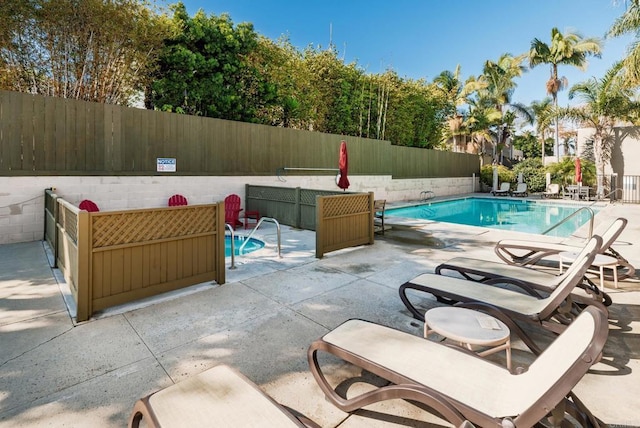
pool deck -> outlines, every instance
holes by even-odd
[[[548,239],[529,234],[433,222],[388,219],[385,223],[391,227],[384,236],[376,235],[376,244],[337,251],[315,259],[315,233],[282,227],[282,258],[278,258],[274,247],[276,240],[274,225],[263,225],[258,234],[267,244],[264,249],[236,258],[236,269],[227,269],[227,284],[206,283],[158,298],[104,311],[84,323],[75,323],[65,302],[69,292],[57,270],[50,268],[48,250],[41,241],[0,246],[0,427],[83,426],[124,427],[136,399],[222,363],[236,367],[276,400],[310,417],[322,426],[344,428],[406,426],[449,426],[438,418],[409,403],[397,400],[376,404],[352,414],[344,413],[328,403],[308,370],[306,351],[311,342],[349,318],[363,318],[421,336],[423,324],[411,318],[398,296],[399,285],[453,257],[462,256],[498,261],[493,249],[496,242],[505,238]],[[640,280],[634,279],[621,282],[618,289],[606,284],[614,302],[610,313],[610,334],[603,358],[580,382],[574,390],[597,417],[614,426],[640,426]],[[630,221],[614,247],[640,269],[640,205],[611,204],[596,215],[596,225],[623,216]],[[514,344],[514,365],[526,364],[532,356]]]

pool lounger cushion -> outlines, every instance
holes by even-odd
[[[266,395],[252,382],[241,374],[227,366],[220,365],[154,393],[137,401],[130,419],[129,427],[138,427],[143,418],[147,427],[199,427],[210,426],[235,428],[272,427],[308,427],[319,428],[319,426],[306,418],[282,406]]]
[[[449,422],[457,426],[465,419],[478,426],[533,426],[555,408],[564,409],[574,416],[580,415],[585,426],[599,426],[599,422],[570,391],[599,358],[608,334],[607,316],[599,308],[591,306],[585,309],[571,325],[521,374],[512,374],[504,367],[460,349],[433,342],[411,334],[362,320],[349,320],[311,344],[307,354],[311,371],[328,400],[343,411],[351,412],[376,402],[399,398],[423,403]],[[339,394],[327,379],[317,357],[319,352],[325,352],[387,380],[391,383],[354,396],[347,391]],[[346,381],[340,381],[339,385],[350,384]]]
[[[526,267],[478,259],[462,257],[456,257],[436,266],[435,273],[441,275],[456,273],[468,280],[489,284],[499,284],[508,283],[521,288],[528,293],[542,297],[544,295],[537,292],[549,293],[558,286],[565,274],[555,275],[549,272],[537,270]],[[592,282],[586,278],[574,289],[571,295],[575,302],[581,304],[591,304],[598,301],[606,306],[611,306],[612,300],[608,293],[603,292]]]

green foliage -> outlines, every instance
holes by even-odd
[[[12,0],[0,2],[0,77],[0,88],[38,94],[106,103],[127,104],[134,93],[146,86],[168,28],[167,22],[151,10],[146,3],[138,0]]]
[[[513,167],[513,172],[516,179],[521,172],[523,176],[523,181],[527,184],[528,192],[537,192],[544,191],[546,187],[546,178],[541,159],[539,158],[529,158],[531,159],[526,159],[520,162]]]
[[[498,170],[498,178],[500,183],[504,182],[508,182],[513,183],[516,181],[516,176],[513,171],[506,167],[502,165],[485,165],[481,167],[480,178],[480,182],[490,187],[493,185],[493,169],[495,166]]]
[[[551,182],[560,184],[564,186],[575,184],[575,159],[571,157],[563,157],[560,162],[547,165],[546,169],[551,175]],[[596,176],[597,178],[595,163],[587,159],[581,158],[582,183],[586,186],[596,186]]]
[[[541,153],[540,141],[536,135],[530,131],[524,132],[526,133],[514,135],[512,141],[513,146],[517,149],[522,150],[525,158],[529,159],[536,158],[540,159]],[[545,155],[552,156],[554,152],[553,143],[553,139],[548,139],[545,143]]]
[[[151,93],[151,105],[158,106],[172,105],[174,111],[181,107],[186,113],[235,120],[252,121],[255,117],[256,106],[266,102],[270,98],[269,87],[262,84],[256,70],[250,67],[247,57],[257,46],[257,36],[251,24],[243,23],[235,26],[228,15],[214,16],[206,16],[203,11],[197,12],[192,19],[188,16],[185,6],[180,2],[173,6],[173,25],[176,30],[174,35],[166,40],[159,62],[158,77],[153,83]]]

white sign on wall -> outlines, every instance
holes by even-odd
[[[157,158],[157,172],[176,172],[176,159],[174,158]]]

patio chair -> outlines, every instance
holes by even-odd
[[[551,183],[541,195],[544,198],[558,198],[561,196],[560,191],[560,185],[556,183]]]
[[[537,346],[513,321],[519,320],[534,323],[554,333],[561,333],[575,316],[576,308],[569,296],[575,287],[582,282],[582,278],[595,257],[603,239],[594,235],[585,246],[569,268],[559,284],[546,296],[527,294],[507,288],[482,286],[476,282],[463,279],[433,274],[423,274],[401,285],[399,291],[401,300],[415,318],[424,321],[424,312],[408,299],[407,290],[431,294],[444,303],[458,303],[462,306],[473,308],[481,308],[505,323],[535,353]]]
[[[374,223],[376,223],[375,219],[379,221],[380,226],[375,226],[375,232],[380,231],[384,236],[385,229],[384,220],[386,200],[382,199],[383,200],[374,200]]]
[[[490,192],[495,196],[506,195],[504,196],[509,195],[510,189],[510,183],[506,182],[502,182],[499,189],[494,189]]]
[[[97,205],[97,204],[90,200],[84,200],[80,201],[79,207],[82,211],[83,210],[90,212],[98,212],[100,211]]]
[[[556,275],[550,272],[537,270],[526,267],[479,259],[463,257],[455,257],[435,267],[435,273],[441,275],[447,275],[458,274],[465,279],[488,285],[500,285],[509,284],[529,294],[542,297],[552,292],[562,281],[567,273]],[[610,306],[612,302],[611,296],[601,290],[592,281],[585,277],[571,294],[571,299],[579,305],[598,304]]]
[[[176,195],[171,196],[168,201],[168,206],[172,207],[175,206],[184,206],[188,205],[188,202],[185,196],[178,194],[174,194]]]
[[[569,251],[579,251],[581,247],[570,242],[552,243],[524,240],[501,240],[496,245],[494,249],[499,258],[509,264],[533,267],[540,264],[553,262],[548,258],[551,256],[557,256],[559,253]],[[618,280],[623,280],[634,276],[635,269],[622,255],[611,247],[627,225],[627,220],[624,218],[617,218],[610,224],[602,223],[592,232],[602,237],[603,243],[598,253],[614,257],[618,260],[617,273]],[[612,276],[608,275],[604,277],[612,280]]]
[[[518,183],[517,186],[516,190],[512,191],[511,194],[513,196],[520,196],[524,197],[528,196],[527,185],[526,183]]]
[[[236,194],[230,194],[224,199],[225,205],[225,223],[230,225],[234,229],[238,226],[242,226],[243,224],[239,219],[240,212],[242,211],[241,204],[241,198]]]
[[[557,427],[564,419],[576,421],[581,426],[598,427],[603,425],[571,391],[593,364],[599,360],[608,335],[607,315],[598,308],[589,307],[531,363],[524,373],[517,374],[462,349],[427,340],[412,334],[362,320],[349,320],[312,343],[308,351],[309,365],[314,378],[329,401],[345,412],[351,412],[374,403],[394,399],[403,399],[424,404],[419,408],[428,409],[458,427],[466,421],[481,427],[531,427],[551,415]],[[384,386],[376,386],[359,395],[347,390],[341,395],[329,382],[318,360],[318,352],[330,354],[388,381]],[[340,390],[360,379],[337,379]],[[339,374],[331,372],[329,377],[333,378]]]
[[[210,426],[235,428],[240,427],[320,427],[305,417],[279,404],[262,392],[254,383],[238,372],[225,365],[219,365],[193,377],[156,392],[137,401],[129,421],[129,427],[137,428],[144,418],[144,426],[155,427],[199,427]]]

